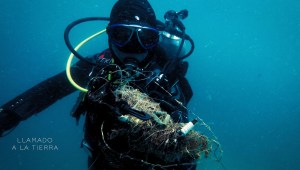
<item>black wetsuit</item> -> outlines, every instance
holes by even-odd
[[[85,102],[78,102],[76,107],[73,111],[73,116],[77,118],[84,114],[86,118],[85,125],[85,137],[82,144],[90,150],[92,155],[89,159],[89,169],[151,169],[153,167],[136,160],[132,160],[125,156],[121,158],[115,158],[121,156],[113,153],[109,154],[106,154],[108,148],[101,141],[101,135],[100,127],[103,122],[107,124],[106,128],[112,128],[115,126],[114,121],[106,112],[111,112],[111,108],[104,106],[98,106],[86,97]],[[31,116],[40,112],[58,100],[76,91],[76,89],[70,84],[64,71],[42,82],[28,90],[2,106],[0,110],[0,135],[18,125],[19,122],[25,120]],[[180,101],[185,107],[192,96],[192,91],[187,81],[184,76],[187,68],[187,63],[181,61],[176,67],[167,77],[169,77],[169,87],[164,89],[174,96],[168,98],[166,103],[170,104],[175,100]],[[94,76],[90,73],[109,65],[111,58],[110,50],[93,56],[88,59],[98,63],[100,67],[96,68],[82,61],[77,62],[76,64],[72,66],[71,71],[74,81],[85,87]],[[165,103],[164,109],[168,111],[173,119],[178,122],[186,122],[188,121],[186,109],[175,106],[169,106]],[[154,71],[150,69],[162,68],[163,66],[162,61],[155,59],[148,68],[148,71]],[[194,169],[196,166],[178,166],[176,167],[172,167],[169,169]],[[116,148],[122,150],[125,145],[116,143]],[[145,81],[139,85],[137,82],[137,86],[141,87],[145,87]],[[152,158],[153,163],[161,163],[161,162]],[[142,156],[137,153],[134,157]],[[118,142],[118,141],[111,141],[111,143]],[[193,162],[193,160],[189,160],[189,162]],[[80,96],[80,101],[83,99]],[[159,94],[152,94],[159,96]],[[155,88],[152,92],[156,90]]]

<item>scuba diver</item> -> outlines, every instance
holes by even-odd
[[[71,113],[78,120],[81,116],[85,116],[84,138],[81,145],[90,152],[89,160],[89,169],[183,169],[196,169],[195,159],[183,160],[174,160],[170,162],[175,166],[163,166],[168,164],[155,155],[134,151],[130,152],[129,144],[127,136],[120,133],[127,128],[126,123],[120,123],[120,117],[130,115],[142,121],[150,120],[149,114],[130,107],[128,103],[123,100],[115,100],[118,96],[111,91],[117,91],[120,86],[125,84],[150,96],[165,111],[169,114],[173,122],[182,123],[189,123],[188,112],[186,107],[193,94],[192,90],[185,76],[189,64],[183,60],[191,54],[194,47],[191,39],[185,32],[185,28],[181,20],[188,16],[186,10],[178,12],[168,11],[165,15],[165,23],[157,20],[153,9],[147,0],[118,0],[112,8],[107,29],[109,48],[98,54],[85,58],[75,51],[68,39],[68,34],[73,27],[82,22],[93,20],[107,20],[103,18],[91,18],[79,21],[68,27],[65,32],[65,38],[68,47],[80,60],[71,67],[70,71],[75,82],[82,87],[87,87],[86,91],[79,94],[78,101]],[[42,111],[60,99],[76,91],[75,87],[70,84],[69,80],[64,71],[40,83],[3,105],[0,109],[0,136],[4,136],[13,129],[22,121]],[[189,40],[191,44],[191,50],[185,54],[183,40]],[[115,136],[116,131],[120,134]]]

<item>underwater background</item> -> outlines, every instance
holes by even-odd
[[[178,11],[182,9],[189,9],[189,16],[184,22],[187,32],[194,40],[196,45],[195,52],[187,60],[190,64],[188,78],[194,91],[194,96],[189,105],[190,109],[204,120],[212,129],[222,146],[223,152],[222,164],[229,170],[263,170],[267,169],[278,170],[293,170],[300,169],[299,161],[300,139],[300,0],[233,0],[229,1],[219,0],[204,1],[200,0],[150,0],[158,19],[163,20],[163,16],[166,11],[172,9]],[[63,36],[64,29],[71,22],[82,17],[97,16],[108,17],[115,0],[91,0],[87,1],[73,0],[25,0],[21,1],[13,0],[0,0],[0,52],[1,56],[0,69],[0,105],[1,105],[38,83],[64,70],[69,53],[64,43]],[[33,170],[72,169],[76,170],[87,169],[87,154],[79,146],[83,135],[83,118],[77,127],[75,120],[70,116],[70,112],[76,100],[78,92],[66,97],[40,113],[23,122],[9,135],[0,139],[0,170],[6,170],[29,169]],[[52,138],[51,145],[57,145],[58,149],[53,151],[11,150],[21,138]],[[105,28],[107,22],[95,22],[80,25],[72,33],[72,41],[74,45],[93,33]],[[107,48],[107,36],[105,35],[90,42],[81,52],[86,55],[93,54]],[[212,153],[210,158],[201,160],[197,169],[217,170],[224,169],[221,164],[215,161]]]

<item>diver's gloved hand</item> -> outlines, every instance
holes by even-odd
[[[4,133],[5,132],[11,129],[12,129],[18,125],[22,119],[16,112],[9,110],[7,110],[0,108],[0,137],[2,137]]]

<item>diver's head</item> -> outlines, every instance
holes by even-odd
[[[157,45],[159,38],[159,32],[156,28],[156,17],[153,9],[147,0],[118,0],[112,9],[110,16],[110,22],[107,28],[107,32],[109,36],[109,46],[113,53],[113,57],[118,64],[124,65],[129,64],[139,66],[146,64],[149,60],[148,55],[151,50]]]

